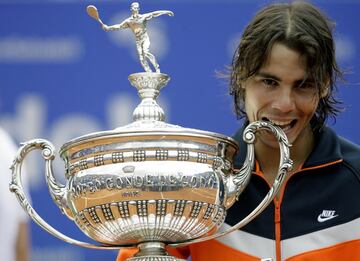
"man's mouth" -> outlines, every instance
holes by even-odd
[[[263,116],[262,120],[265,121],[272,123],[274,125],[279,127],[285,132],[289,131],[295,125],[297,121],[296,119],[292,120],[283,120],[285,121],[276,120],[264,117]]]

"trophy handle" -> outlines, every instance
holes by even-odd
[[[213,239],[224,236],[245,226],[257,216],[269,205],[276,195],[285,179],[287,173],[292,167],[293,163],[289,156],[290,154],[289,149],[290,145],[285,134],[282,129],[268,122],[262,121],[257,121],[248,125],[244,131],[243,136],[244,141],[247,143],[247,156],[242,167],[233,179],[233,182],[236,187],[236,200],[246,186],[249,180],[250,175],[254,165],[255,160],[254,151],[255,133],[259,130],[267,130],[274,134],[279,143],[280,151],[280,161],[278,173],[271,188],[267,194],[256,208],[242,220],[232,227],[225,231],[208,236],[178,243],[173,243],[168,245],[179,247],[187,245],[191,243],[197,243]]]
[[[33,220],[46,231],[58,238],[66,242],[84,247],[96,249],[117,249],[120,247],[108,246],[99,246],[88,243],[75,240],[65,235],[58,231],[41,218],[39,214],[33,208],[24,192],[21,180],[22,171],[21,170],[23,162],[27,154],[33,150],[38,149],[42,150],[42,156],[45,160],[46,170],[46,179],[50,193],[55,202],[58,206],[69,218],[73,218],[71,211],[68,207],[66,201],[66,187],[63,185],[58,183],[55,178],[52,171],[52,162],[55,157],[54,152],[55,150],[53,145],[49,141],[42,139],[36,139],[23,143],[22,143],[11,166],[12,174],[12,179],[9,187],[10,191],[14,193],[23,209],[30,217]]]

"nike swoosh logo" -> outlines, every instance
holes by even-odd
[[[317,220],[319,221],[317,222],[324,222],[334,218],[338,216],[338,215],[331,216],[327,217],[323,217],[321,214],[319,215]]]

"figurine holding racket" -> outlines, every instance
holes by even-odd
[[[160,73],[160,69],[159,65],[156,60],[155,56],[149,51],[150,44],[150,40],[147,31],[147,21],[155,17],[167,14],[167,15],[172,16],[175,14],[171,11],[164,10],[151,12],[150,13],[140,14],[139,11],[140,10],[139,3],[135,2],[131,4],[130,8],[132,15],[119,24],[109,26],[103,23],[99,16],[97,8],[95,6],[91,5],[87,7],[87,13],[93,18],[99,22],[102,26],[103,30],[108,31],[113,30],[117,30],[130,28],[135,35],[136,47],[140,62],[142,66],[146,72],[153,72],[148,62],[149,60],[154,68],[156,73]]]

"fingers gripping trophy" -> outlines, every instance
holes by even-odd
[[[132,16],[118,25],[108,26],[101,21],[96,8],[92,5],[87,8],[89,15],[101,23],[103,30],[129,28],[134,32],[139,58],[145,72],[136,73],[129,75],[129,81],[138,91],[141,101],[133,113],[133,123],[112,130],[92,133],[71,140],[62,146],[59,153],[65,164],[66,185],[60,184],[53,175],[52,165],[55,155],[55,148],[49,141],[42,139],[33,139],[22,144],[11,167],[13,172],[9,190],[15,193],[22,207],[37,224],[56,237],[69,243],[89,248],[102,249],[116,249],[122,247],[138,247],[138,253],[128,260],[137,261],[160,260],[164,261],[181,260],[167,254],[165,245],[180,246],[216,238],[236,230],[250,222],[273,200],[292,165],[289,155],[289,146],[286,136],[281,129],[267,122],[260,121],[249,124],[242,135],[247,145],[247,156],[241,170],[233,170],[233,158],[240,148],[232,138],[216,133],[182,127],[166,123],[164,112],[156,101],[160,91],[168,82],[171,77],[161,72],[155,58],[148,50],[150,44],[146,29],[146,21],[163,14],[173,15],[172,11],[157,11],[145,14],[139,14],[139,4],[134,2],[131,6]],[[272,187],[259,205],[246,217],[233,227],[221,233],[216,231],[225,219],[227,209],[235,202],[248,183],[254,164],[254,151],[255,135],[258,130],[265,130],[273,133],[279,142],[280,152],[280,162],[277,176]],[[51,196],[62,212],[76,223],[79,228],[99,245],[79,241],[71,238],[58,231],[41,218],[29,202],[21,183],[21,167],[28,153],[36,149],[41,150],[45,165],[45,176]],[[151,70],[147,60],[151,63],[156,72]]]

